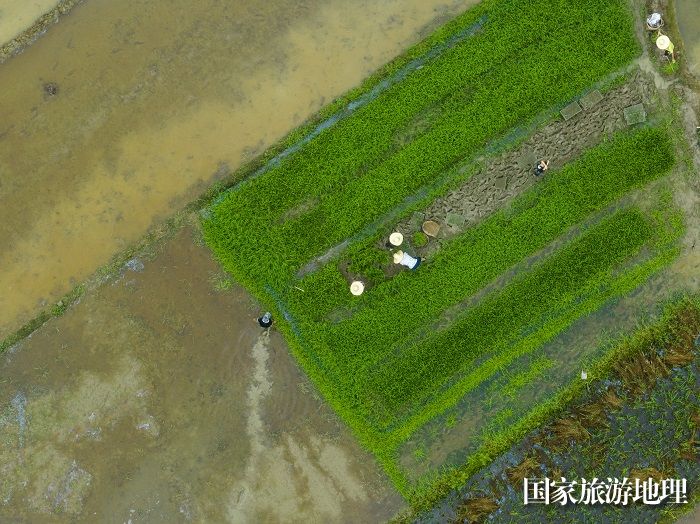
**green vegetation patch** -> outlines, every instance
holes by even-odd
[[[379,411],[396,414],[395,403],[380,409],[391,395],[391,379],[383,379],[383,366],[390,368],[395,364],[381,364],[398,348],[412,346],[415,340],[422,338],[426,327],[448,308],[459,303],[519,261],[547,245],[570,227],[611,203],[625,193],[666,173],[673,163],[670,141],[662,130],[644,129],[620,137],[589,152],[583,158],[523,195],[509,209],[499,212],[446,245],[416,273],[404,272],[368,291],[358,301],[347,292],[347,283],[332,263],[299,283],[306,292],[290,295],[288,307],[302,329],[308,342],[305,350],[321,361],[325,371],[337,381],[349,402],[370,421],[378,422],[370,407],[374,404]],[[419,369],[436,364],[432,358],[403,352],[388,362],[398,361],[398,366]],[[339,321],[325,320],[322,315],[331,309],[348,305],[352,299],[356,301],[348,316]],[[638,150],[652,151],[655,162],[639,158]],[[394,422],[385,415],[377,427],[386,428]],[[532,313],[525,303],[522,312]],[[350,248],[350,256],[361,249]],[[589,271],[598,270],[592,262]]]
[[[229,191],[204,223],[206,238],[226,268],[241,282],[260,290],[263,283],[281,292],[302,266],[395,207],[459,160],[474,154],[492,140],[544,110],[568,101],[601,77],[622,67],[637,53],[629,14],[623,1],[587,0],[573,3],[549,0],[517,0],[506,2],[488,0],[462,16],[453,26],[455,33],[486,17],[482,30],[454,46],[309,143],[268,172]],[[419,121],[422,129],[409,140],[396,140]],[[315,202],[301,214],[288,212],[307,202]],[[533,11],[547,16],[532,16]]]
[[[203,221],[204,236],[226,269],[285,320],[278,323],[300,364],[366,447],[373,451],[401,493],[417,501],[442,481],[434,470],[415,484],[399,463],[399,448],[426,424],[455,407],[468,392],[495,376],[504,376],[515,359],[529,356],[576,321],[612,299],[628,293],[673,259],[682,224],[671,209],[643,211],[620,201],[625,195],[668,173],[674,163],[672,141],[663,129],[645,127],[627,132],[587,153],[578,161],[548,176],[512,203],[450,241],[435,242],[420,234],[406,240],[432,252],[416,272],[398,271],[383,243],[379,224],[424,205],[443,186],[475,172],[470,162],[513,129],[561,108],[605,76],[619,71],[637,52],[630,15],[623,0],[584,0],[572,3],[561,0],[487,0],[449,25],[452,35],[476,27],[472,35],[454,45],[266,171],[227,191],[210,209]],[[513,392],[548,369],[548,362],[540,360],[528,373],[511,379]],[[352,297],[347,286],[356,277],[366,283],[364,295]],[[415,460],[430,460],[429,442],[411,454]],[[521,415],[512,409],[503,411],[502,424]],[[478,453],[469,457],[470,468],[485,457]],[[516,430],[528,422],[519,417],[514,424]]]

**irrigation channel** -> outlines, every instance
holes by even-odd
[[[208,187],[275,142],[339,94],[360,83],[362,79],[455,14],[473,4],[475,0],[431,1],[344,2],[337,0],[222,2],[169,2],[92,0],[78,5],[30,47],[1,65],[0,184],[0,268],[0,340],[14,331],[140,237],[152,226],[198,196]]]

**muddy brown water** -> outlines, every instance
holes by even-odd
[[[192,240],[192,231],[186,228],[140,271],[130,270],[82,298],[80,303],[2,356],[0,374],[0,521],[53,522],[319,522],[376,522],[386,520],[404,503],[368,453],[363,450],[300,373],[278,333],[265,336],[254,320],[258,308],[240,287],[217,292],[216,283],[221,276],[207,249]]]
[[[389,0],[382,2],[329,0],[224,2],[220,0],[155,2],[143,0],[91,0],[76,7],[35,44],[0,66],[0,247],[0,340],[141,236],[155,222],[179,209],[229,169],[233,169],[274,142],[337,95],[358,84],[367,75],[476,0]],[[51,96],[44,89],[45,83],[55,83],[58,92]]]
[[[0,0],[0,46],[16,37],[23,31],[32,25],[36,19],[53,8],[58,3],[57,0]]]
[[[690,71],[696,78],[700,79],[700,5],[697,0],[676,0],[676,12],[679,29],[684,42],[685,51],[685,55]]]

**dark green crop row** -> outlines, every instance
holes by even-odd
[[[320,136],[267,173],[231,191],[212,210],[212,218],[204,223],[206,238],[226,268],[245,284],[258,285],[265,283],[280,291],[286,288],[295,273],[304,264],[390,210],[459,159],[470,156],[510,128],[548,108],[571,99],[595,81],[628,62],[637,51],[626,6],[622,0],[582,0],[574,3],[561,0],[515,0],[499,2],[488,1],[463,16],[464,28],[485,14],[487,18],[482,30],[446,52]]]
[[[430,392],[440,392],[446,381],[468,367],[472,367],[487,354],[499,354],[525,335],[529,327],[539,324],[549,315],[559,316],[571,301],[584,295],[589,286],[595,285],[616,265],[626,260],[651,239],[653,230],[640,211],[632,209],[619,212],[592,229],[534,269],[496,294],[488,296],[451,325],[449,329],[438,332],[428,339],[398,352],[373,371],[364,387],[384,409],[391,413],[403,411],[405,405],[422,401]]]
[[[673,163],[671,143],[666,133],[658,129],[643,129],[636,132],[621,135],[612,142],[599,146],[517,199],[510,209],[498,212],[443,247],[437,254],[416,272],[404,272],[368,291],[359,300],[348,293],[347,284],[335,267],[329,265],[317,274],[309,276],[298,285],[307,292],[290,294],[290,308],[315,343],[314,350],[344,377],[349,371],[366,370],[384,358],[397,341],[412,338],[415,331],[434,319],[444,310],[476,292],[491,280],[525,257],[544,247],[567,229],[636,187],[643,185],[667,172]],[[357,300],[353,316],[334,324],[319,321],[334,308],[350,305],[352,300]],[[643,158],[637,151],[647,151],[650,155]]]

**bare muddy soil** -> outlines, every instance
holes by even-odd
[[[214,182],[263,151],[335,97],[360,83],[366,76],[476,0],[389,0],[385,2],[331,0],[220,2],[127,0],[116,2],[98,0],[81,3],[25,51],[0,65],[0,238],[0,341],[133,243],[150,228],[194,199]],[[45,84],[56,85],[56,96],[46,96]]]
[[[133,260],[120,275],[82,298],[80,303],[1,356],[0,369],[0,519],[33,522],[373,522],[387,519],[403,504],[368,453],[361,448],[297,369],[277,331],[265,335],[254,320],[259,310],[246,293],[223,278],[206,248],[193,241],[193,230],[186,228],[151,261]]]

